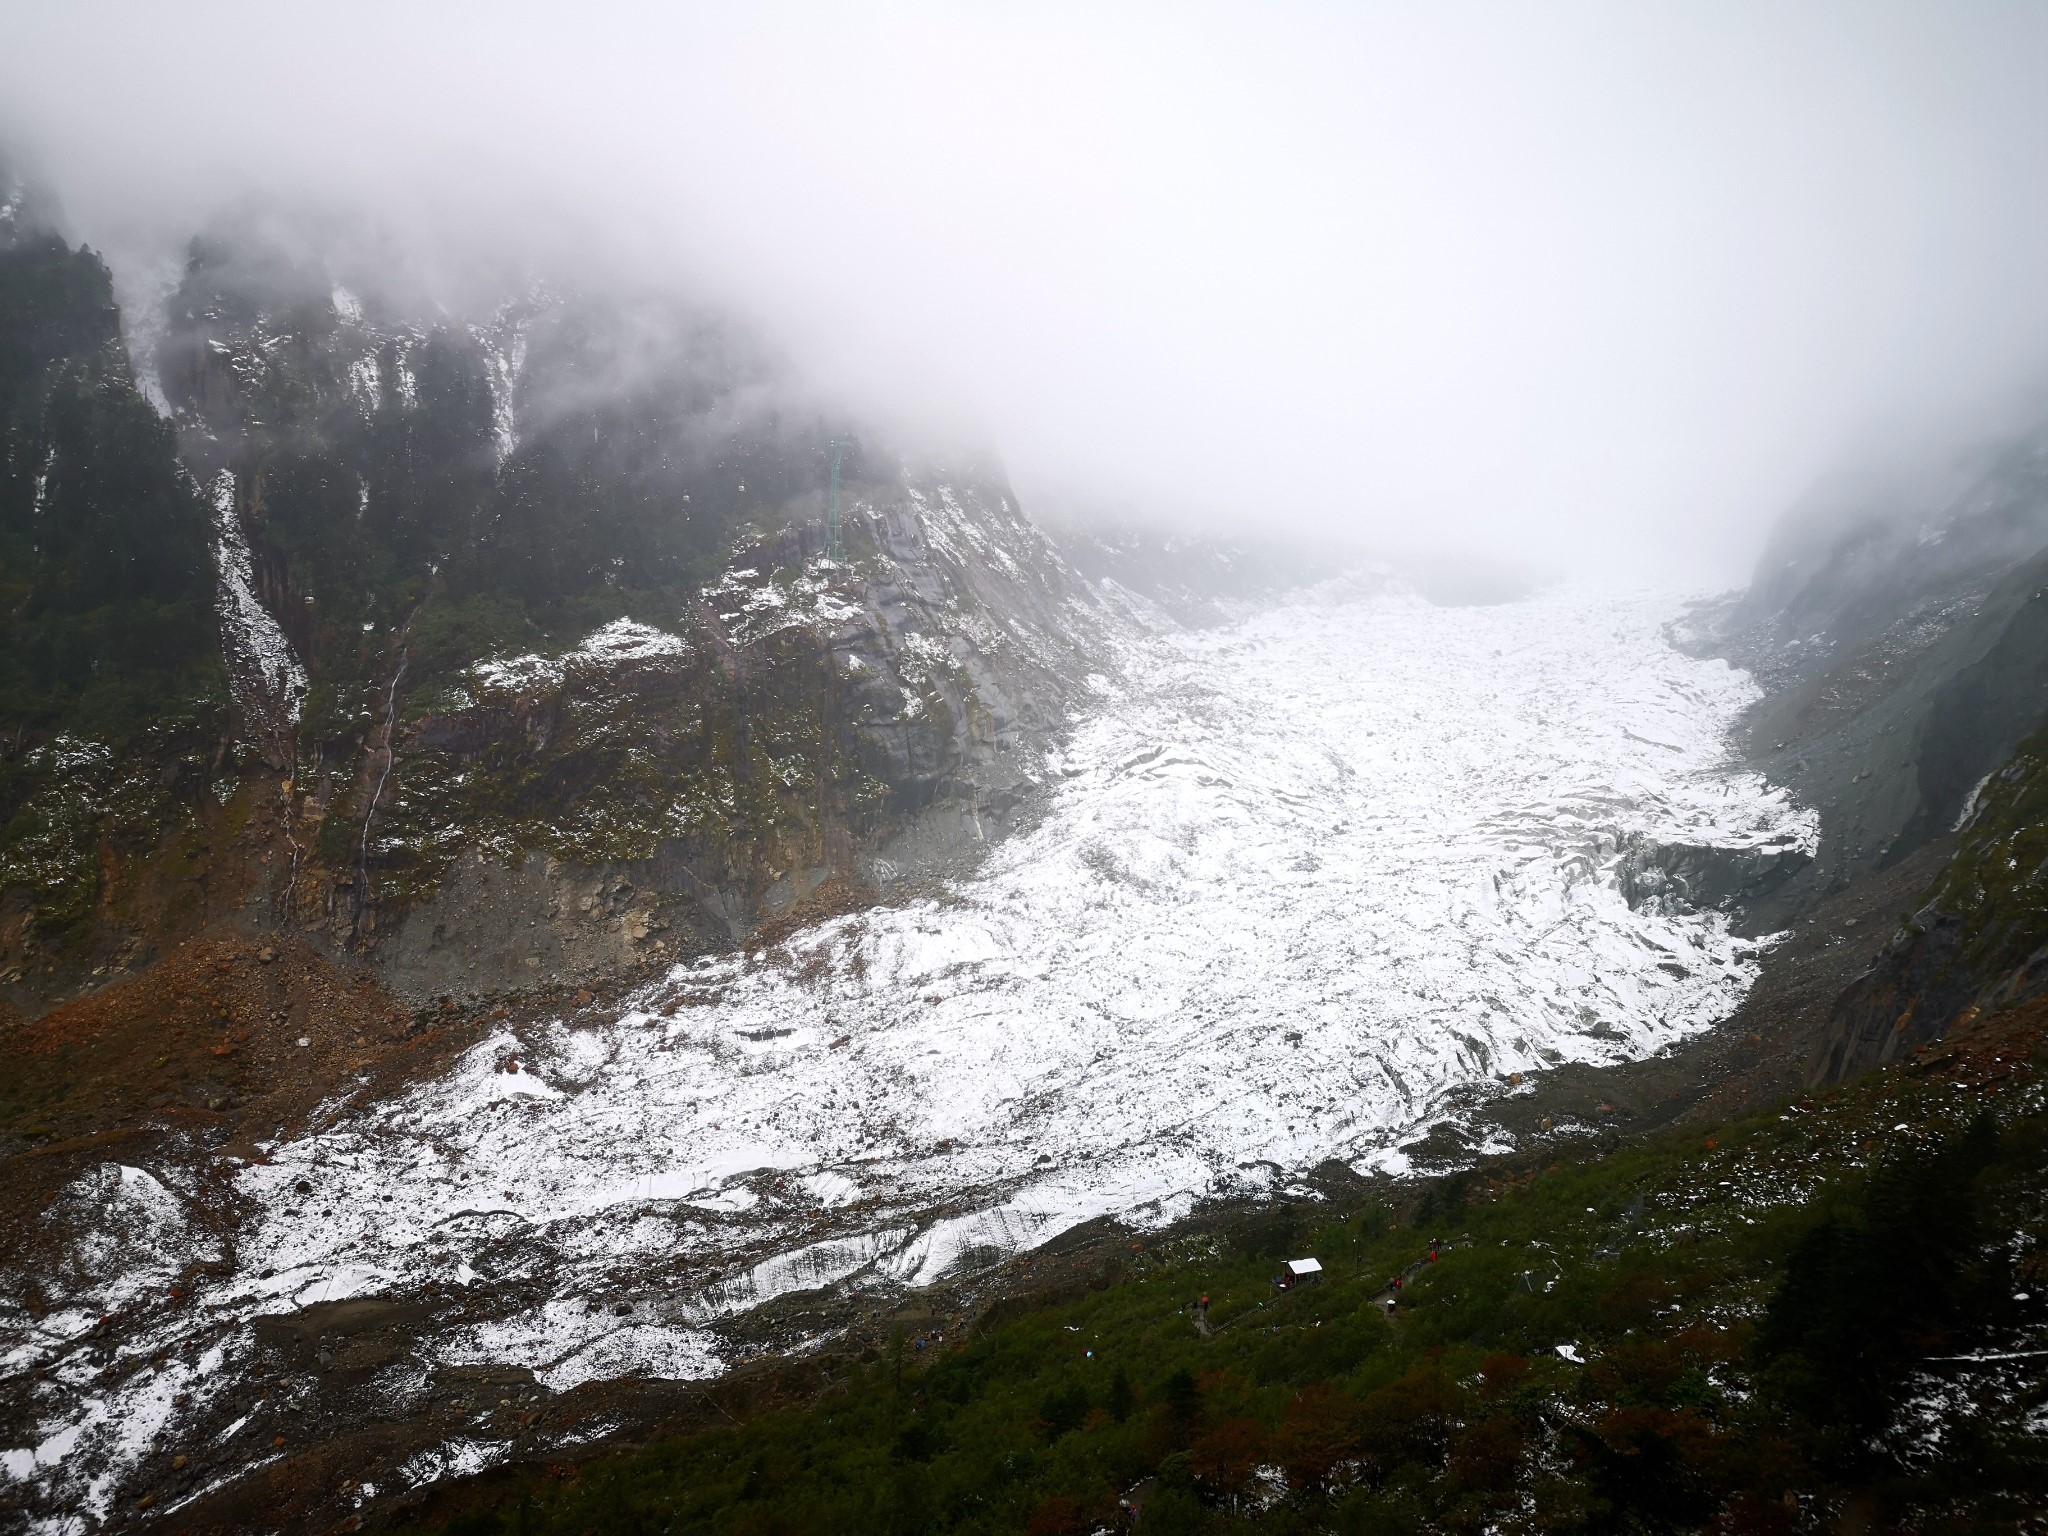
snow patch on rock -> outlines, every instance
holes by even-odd
[[[259,600],[250,548],[236,510],[234,475],[224,469],[211,480],[206,492],[212,514],[218,598],[225,658],[237,702],[251,720],[280,741],[296,726],[310,684],[279,624]]]
[[[630,663],[679,659],[692,653],[690,644],[681,637],[629,618],[613,620],[588,635],[576,648],[555,656],[533,653],[479,662],[469,675],[480,688],[500,692],[521,692],[554,689],[576,673],[611,669]]]

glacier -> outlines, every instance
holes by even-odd
[[[759,1349],[720,1324],[794,1290],[914,1287],[1010,1255],[1097,1216],[1155,1229],[1213,1197],[1283,1190],[1327,1159],[1398,1173],[1411,1145],[1470,1100],[1569,1063],[1613,1063],[1652,1053],[1727,1016],[1753,982],[1765,940],[1737,936],[1723,914],[1623,894],[1630,853],[1659,846],[1812,852],[1816,816],[1730,756],[1730,729],[1758,692],[1748,674],[1682,653],[1665,636],[1686,595],[1564,586],[1498,607],[1437,608],[1382,576],[1339,580],[1214,630],[1134,629],[1043,772],[1041,815],[937,895],[869,908],[736,953],[686,961],[604,1014],[588,1008],[481,1040],[451,1071],[392,1100],[339,1103],[233,1171],[248,1217],[236,1241],[236,1273],[208,1286],[195,1321],[213,1355],[179,1385],[202,1401],[254,1348],[248,1320],[263,1312],[427,1284],[488,1289],[492,1304],[422,1340],[417,1368],[488,1361],[530,1366],[551,1389],[635,1371],[683,1379],[715,1374]],[[148,1406],[85,1387],[76,1425],[103,1438]],[[176,1247],[152,1204],[148,1242]],[[37,1453],[16,1475],[63,1477]]]
[[[769,947],[681,965],[610,1018],[576,1016],[481,1042],[449,1077],[282,1146],[241,1180],[268,1217],[241,1249],[306,1301],[466,1263],[508,1224],[545,1237],[555,1292],[615,1292],[620,1262],[676,1272],[658,1310],[674,1327],[645,1346],[673,1367],[684,1335],[776,1293],[864,1276],[913,1286],[1104,1214],[1156,1226],[1212,1195],[1267,1187],[1329,1158],[1394,1171],[1459,1088],[1652,1052],[1727,1015],[1754,979],[1760,944],[1732,934],[1724,915],[1625,901],[1617,872],[1626,849],[1645,844],[1812,850],[1815,816],[1728,759],[1727,731],[1756,691],[1746,674],[1677,652],[1662,635],[1678,598],[1564,589],[1500,607],[1442,608],[1369,580],[1339,584],[1218,630],[1138,638],[1052,765],[1044,817],[941,896],[837,918]],[[594,1316],[586,1329],[535,1317],[526,1346],[497,1324],[477,1354],[521,1359],[566,1386],[588,1373],[577,1344],[621,1331]]]

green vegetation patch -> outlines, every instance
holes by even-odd
[[[1936,1073],[1895,1072],[1777,1111],[1535,1171],[1482,1171],[1405,1206],[1279,1211],[1237,1234],[1183,1236],[1134,1257],[1118,1284],[956,1340],[903,1340],[848,1367],[817,1403],[598,1461],[566,1484],[532,1479],[450,1532],[859,1532],[1610,1532],[1827,1530],[1852,1506],[1887,1530],[2016,1531],[2048,1500],[2048,1444],[2032,1425],[2048,1400],[2048,1372],[1996,1358],[2048,1328],[2043,1289],[2048,1118],[2031,1073],[1994,1094]],[[1314,1252],[1327,1267],[1323,1281],[1280,1294],[1271,1282],[1280,1252]],[[1207,1294],[1214,1337],[1198,1334],[1189,1302]]]
[[[108,271],[95,254],[50,236],[32,236],[0,252],[0,723],[38,733],[64,731],[120,749],[156,718],[167,703],[202,706],[225,696],[212,601],[214,578],[206,510],[178,466],[173,432],[136,390],[119,336]]]
[[[25,892],[40,944],[82,933],[101,893],[105,862],[173,834],[203,789],[211,739],[223,721],[226,691],[213,606],[214,575],[206,510],[178,465],[173,434],[135,387],[120,339],[108,270],[93,252],[33,233],[0,250],[0,886]]]
[[[1989,980],[2021,964],[2048,933],[2048,731],[2034,736],[1977,790],[1976,807],[1956,855],[1932,891],[1931,909],[1959,920],[1962,929],[1958,960],[1968,974]]]

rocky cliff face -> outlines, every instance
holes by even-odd
[[[1818,1083],[1836,1082],[1868,1067],[1889,1064],[1978,1017],[2022,1004],[2048,990],[2048,734],[2033,736],[2010,761],[1975,788],[1954,854],[1917,911],[1901,921],[1870,968],[1840,996],[1809,1068],[1809,1079]]]
[[[2048,426],[2038,428],[1930,474],[1847,499],[1823,498],[1790,517],[1760,564],[1758,579],[1739,602],[1703,615],[1696,637],[1756,671],[1773,692],[1747,727],[1749,756],[1822,813],[1824,834],[1816,861],[1756,908],[1754,922],[1777,927],[1871,872],[1891,867],[1952,832],[1976,784],[2006,761],[2048,712],[2048,607],[2038,599],[2048,584]]]
[[[1030,521],[992,466],[914,462],[816,403],[771,353],[730,321],[659,295],[593,297],[529,282],[460,316],[247,227],[198,239],[141,372],[173,412],[166,425],[137,391],[103,265],[40,228],[0,250],[0,316],[7,356],[6,580],[127,614],[119,631],[77,638],[69,672],[161,701],[166,656],[195,674],[191,707],[109,727],[58,665],[9,689],[0,977],[28,1013],[213,922],[293,930],[367,964],[412,1002],[590,980],[730,944],[780,915],[872,900],[974,852],[1029,809],[1041,752],[1059,731],[1113,619]],[[69,443],[115,415],[149,498],[116,505],[144,533],[124,571],[175,585],[159,605],[196,628],[201,644],[135,646],[138,601],[119,573],[49,571],[59,530],[78,543],[114,490],[76,489],[66,469],[107,461],[104,441]],[[836,452],[843,503],[843,546],[828,559],[824,521]]]
[[[822,558],[817,528],[797,528],[745,551],[672,630],[616,619],[562,655],[531,653],[480,662],[391,728],[397,786],[379,796],[331,796],[324,817],[348,835],[323,837],[335,876],[322,914],[341,943],[344,923],[365,931],[342,877],[362,817],[379,888],[404,896],[379,955],[402,990],[461,993],[516,986],[539,975],[590,978],[733,943],[764,919],[866,902],[973,857],[1033,806],[1043,750],[1056,737],[1108,622],[999,485],[937,477],[862,490],[845,515],[846,564]]]
[[[135,388],[107,269],[94,252],[69,246],[48,228],[48,210],[0,168],[0,985],[33,1002],[33,975],[86,971],[108,870],[161,845],[175,846],[191,821],[227,718],[205,506],[178,461],[174,434]],[[91,963],[103,965],[124,953],[124,937],[108,937]]]
[[[2040,901],[2041,727],[2048,722],[2048,427],[2035,427],[1989,449],[1855,495],[1820,498],[1789,519],[1763,560],[1757,580],[1741,600],[1700,615],[1694,638],[1755,669],[1773,691],[1748,722],[1749,755],[1821,812],[1823,833],[1814,861],[1751,893],[1749,921],[1765,928],[1833,921],[1829,914],[1868,906],[1857,893],[1934,877],[1855,981],[1817,1018],[1808,1081],[1825,1084],[1898,1059],[1977,1012],[2009,1005],[2037,989],[2038,949],[2048,938],[2048,905]],[[1861,941],[1848,930],[1835,943]]]

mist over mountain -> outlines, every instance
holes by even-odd
[[[308,8],[17,6],[0,19],[0,1516],[32,1532],[591,1532],[2030,1531],[2048,1474],[2048,1125],[2048,92],[2048,16],[2035,7],[1391,8]]]
[[[1957,17],[1913,5],[1728,8],[1653,16],[1591,5],[1552,20],[1481,7],[1420,18],[1392,9],[1243,16],[1212,6],[966,17],[908,5],[847,14],[802,4],[735,15],[613,6],[574,20],[537,8],[491,17],[370,4],[340,23],[236,5],[148,8],[19,7],[5,49],[7,132],[60,189],[71,223],[142,295],[217,211],[251,202],[330,217],[322,250],[410,276],[459,311],[480,270],[595,268],[752,313],[835,396],[1002,456],[1033,499],[1135,500],[1174,525],[1272,528],[1351,543],[1738,581],[1779,509],[1865,444],[1928,432],[1963,438],[2040,375],[2048,318],[2038,283],[2048,231],[2035,191],[2048,141],[2036,70],[2045,44],[2035,7],[1986,4]]]

